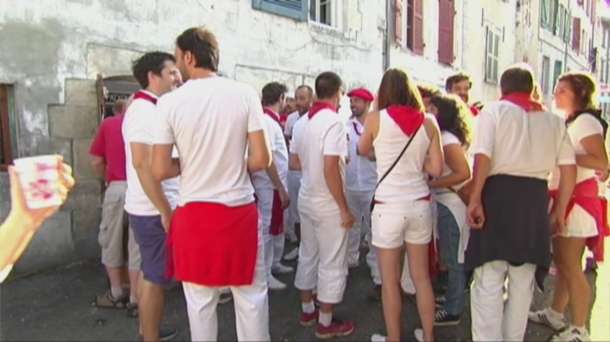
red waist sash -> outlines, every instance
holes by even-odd
[[[172,217],[166,243],[167,251],[166,276],[175,278],[180,281],[209,286],[237,286],[250,285],[253,280],[258,250],[258,212],[254,202],[245,205],[232,207],[217,203],[203,202],[193,202],[176,208]]]
[[[271,213],[270,231],[270,235],[277,236],[284,233],[284,210],[282,209],[282,205],[278,190],[273,190],[273,199]]]
[[[603,247],[604,237],[609,236],[609,232],[607,216],[607,199],[599,197],[598,183],[594,178],[590,178],[577,183],[576,185],[566,211],[566,219],[575,205],[577,205],[594,218],[599,235],[588,238],[586,242],[587,246],[593,253],[595,260],[599,261],[603,261]],[[558,190],[552,190],[548,192],[554,203],[558,194]]]

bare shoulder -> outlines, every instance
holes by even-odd
[[[427,113],[423,115],[425,115],[424,122],[424,127],[426,131],[427,136],[431,139],[436,135],[437,135],[439,130],[438,128],[438,124],[436,118],[433,114],[427,114]]]

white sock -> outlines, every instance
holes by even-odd
[[[130,296],[130,303],[136,305],[137,305],[137,298],[133,296]]]
[[[305,313],[310,314],[314,312],[315,311],[315,307],[313,301],[312,301],[308,303],[302,303],[302,311]]]
[[[121,299],[123,296],[123,288],[121,287],[111,287],[111,294],[114,299]]]
[[[561,321],[563,318],[563,314],[559,312],[556,311],[550,307],[546,309],[546,313],[549,318],[554,320]]]
[[[332,312],[326,313],[319,311],[319,317],[318,322],[324,326],[325,327],[327,327],[331,325],[332,319]]]

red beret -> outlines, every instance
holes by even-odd
[[[364,88],[357,88],[348,92],[347,96],[350,97],[354,96],[363,99],[364,101],[371,102],[374,100],[374,96],[371,92]]]

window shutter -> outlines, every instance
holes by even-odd
[[[397,43],[402,46],[404,38],[403,37],[403,0],[393,0],[394,6],[393,5],[394,16],[394,38]]]
[[[581,25],[580,18],[573,18],[572,37],[572,49],[576,51],[580,51],[580,38],[581,32],[580,23]]]
[[[549,17],[550,0],[541,0],[540,4],[541,8],[540,23],[541,27],[546,28],[550,27],[549,26]]]
[[[441,63],[451,65],[454,61],[454,17],[455,13],[454,6],[454,0],[439,0],[439,25],[438,48],[438,61]]]
[[[422,55],[424,50],[423,31],[423,0],[413,0],[412,10],[413,14],[412,22],[413,46],[412,51],[417,54]]]
[[[308,0],[252,0],[252,8],[273,13],[280,15],[290,17],[302,21],[308,20],[308,4],[309,6]]]
[[[560,21],[558,17],[559,17],[559,1],[557,0],[553,0],[551,9],[552,13],[553,22],[552,23],[552,30],[553,34],[558,34],[559,25]]]
[[[567,43],[569,42],[569,40],[571,29],[571,17],[568,10],[566,8],[564,12],[565,13],[564,18],[564,30],[563,41]]]
[[[590,14],[590,20],[593,25],[597,24],[596,23],[596,5],[597,1],[591,1],[590,7],[591,5]]]

